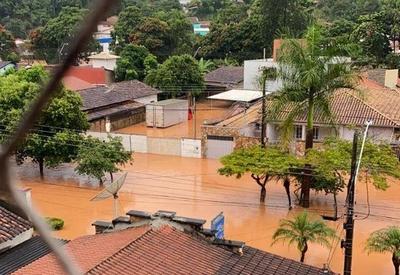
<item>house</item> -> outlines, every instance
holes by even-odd
[[[31,222],[9,210],[6,205],[2,206],[0,204],[0,253],[18,245],[28,240],[32,237],[33,233],[33,227]]]
[[[82,98],[83,104],[82,110],[87,113],[88,120],[91,124],[91,130],[103,132],[108,132],[129,126],[141,122],[145,121],[145,105],[152,102],[156,102],[159,91],[137,80],[130,81],[125,81],[112,84],[109,86],[100,86],[79,91]]]
[[[4,75],[8,70],[16,69],[17,67],[15,63],[8,61],[0,61],[0,76]]]
[[[92,55],[88,57],[89,61],[89,65],[90,64],[95,68],[103,68],[110,71],[114,71],[116,67],[116,63],[119,58],[119,56],[112,54],[106,49],[106,50],[100,53]]]
[[[88,274],[231,274],[276,274],[311,275],[334,274],[330,271],[308,265],[247,246],[243,242],[217,239],[213,230],[203,228],[205,220],[177,216],[175,212],[159,211],[153,214],[141,211],[128,211],[127,216],[115,218],[112,223],[98,221],[93,224],[96,228],[96,235],[84,236],[71,241],[65,245],[66,249],[74,258],[83,273]],[[47,255],[13,273],[26,275],[39,274],[65,274],[53,255]]]
[[[321,115],[317,106],[314,118],[314,142],[322,142],[326,137],[335,136],[347,140],[352,140],[355,129],[363,127],[368,119],[373,121],[368,133],[369,137],[378,142],[396,143],[399,139],[400,131],[400,93],[383,87],[375,90],[363,85],[365,91],[361,96],[354,91],[342,90],[336,91],[331,102],[331,111],[335,118],[335,127]],[[247,109],[214,125],[202,125],[202,156],[210,158],[218,158],[229,153],[238,148],[259,142],[261,135],[261,108],[262,102],[258,101]],[[293,139],[296,152],[300,153],[304,152],[304,146],[306,127],[306,112],[294,117]],[[268,121],[266,129],[266,138],[269,143],[277,143],[280,139],[280,123],[286,118],[292,107],[287,105],[276,117],[276,121]],[[265,104],[267,110],[272,107],[273,102],[269,101]]]
[[[206,87],[206,91],[211,94],[222,92],[226,91],[230,89],[241,88],[243,87],[244,73],[244,68],[237,66],[223,66],[212,71],[206,74],[204,78]]]

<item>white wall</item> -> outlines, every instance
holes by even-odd
[[[181,155],[182,157],[186,157],[201,158],[201,140],[186,139],[182,139],[181,144]]]
[[[0,251],[2,251],[4,249],[8,249],[18,245],[32,238],[33,232],[33,228],[29,229],[30,230],[25,231],[14,238],[5,242],[0,243]]]
[[[89,63],[95,68],[104,68],[108,70],[114,71],[116,67],[116,59],[91,59]]]
[[[368,137],[377,142],[383,141],[384,142],[391,142],[393,137],[394,131],[392,128],[371,127],[370,127],[368,133]]]
[[[143,97],[134,99],[135,101],[146,105],[147,104],[154,102],[157,102],[157,95],[151,95],[149,96]]]
[[[244,62],[244,78],[243,89],[250,90],[260,90],[261,88],[259,82],[262,72],[264,68],[277,68],[277,63],[270,59],[261,59],[257,60],[248,60]],[[267,91],[273,92],[278,90],[282,86],[281,81],[277,80],[275,81],[267,81]]]

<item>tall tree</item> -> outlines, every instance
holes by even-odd
[[[395,275],[400,275],[399,269],[400,265],[400,227],[391,226],[386,228],[373,232],[368,239],[365,247],[368,253],[392,253],[392,261],[395,271]]]
[[[152,69],[146,67],[145,61],[151,59],[155,60],[156,64],[153,64],[153,69],[156,69],[157,63],[156,59],[144,46],[140,46],[129,44],[124,47],[120,54],[120,58],[117,60],[116,75],[116,81],[130,80],[137,79],[141,81],[145,78],[146,73],[146,69]]]
[[[44,166],[53,167],[65,162],[71,162],[75,157],[77,153],[77,148],[81,139],[81,132],[83,132],[89,127],[86,116],[80,109],[82,104],[80,95],[60,87],[55,96],[43,112],[36,126],[30,133],[26,139],[18,148],[16,152],[17,160],[20,163],[29,158],[38,163],[41,176],[43,176],[43,170]],[[0,112],[1,116],[0,123],[0,129],[3,141],[8,135],[17,125],[23,114],[30,106],[33,101],[39,94],[41,85],[48,79],[47,73],[40,67],[34,67],[26,70],[22,69],[8,75],[0,78]]]
[[[282,178],[288,175],[290,168],[297,165],[297,160],[292,156],[282,151],[278,148],[273,147],[263,148],[259,146],[254,146],[254,147],[238,149],[228,155],[221,158],[221,162],[223,167],[218,170],[219,174],[227,176],[236,176],[236,178],[241,178],[244,174],[249,173],[254,181],[260,186],[260,202],[264,203],[266,196],[266,184],[273,179]],[[289,207],[290,205],[290,197],[289,199]]]
[[[335,231],[329,227],[321,220],[314,220],[310,219],[308,213],[304,211],[304,212],[298,215],[292,220],[284,219],[280,221],[279,228],[275,232],[273,236],[273,244],[279,241],[288,241],[289,245],[295,244],[300,252],[301,253],[300,262],[304,262],[306,253],[308,251],[309,247],[308,248],[309,243],[315,243],[320,244],[326,247],[330,247],[330,243],[329,240],[336,237],[335,235]]]
[[[196,60],[192,57],[188,55],[182,55],[180,56],[171,56],[155,70],[152,70],[146,77],[145,81],[149,84],[160,89],[164,92],[168,93],[168,95],[176,96],[180,92],[197,94],[204,90],[204,81]]]
[[[138,7],[134,6],[129,6],[123,10],[119,15],[118,21],[115,27],[115,31],[111,34],[114,42],[113,46],[116,53],[119,54],[120,50],[125,46],[125,44],[129,43],[129,39],[132,33],[136,28],[140,24],[144,18],[142,12]]]
[[[1,24],[0,27],[0,58],[3,60],[8,60],[11,53],[15,52],[16,48],[14,38],[11,33],[6,30]]]
[[[77,164],[76,170],[78,174],[91,176],[99,180],[100,184],[103,184],[103,179],[106,173],[109,173],[111,182],[113,182],[113,174],[121,170],[119,167],[127,163],[132,160],[132,152],[126,152],[121,142],[121,138],[115,137],[108,137],[108,141],[102,141],[96,138],[89,137],[84,140],[79,148],[79,152],[77,158]]]
[[[321,47],[322,38],[318,29],[314,26],[308,30],[305,43],[293,39],[285,40],[280,50],[278,61],[279,66],[277,74],[277,77],[282,80],[283,86],[273,99],[274,103],[272,108],[267,115],[269,119],[275,119],[278,114],[285,110],[290,106],[290,111],[281,126],[282,130],[282,141],[286,142],[291,139],[293,131],[293,123],[295,118],[300,114],[306,114],[306,135],[305,146],[306,152],[313,147],[313,137],[314,119],[316,108],[318,113],[330,121],[334,125],[334,117],[331,111],[331,100],[336,90],[343,88],[353,89],[356,84],[356,76],[349,65],[335,61],[335,50],[328,47]],[[309,180],[304,180],[302,184],[302,205],[308,208],[309,202],[310,183]]]

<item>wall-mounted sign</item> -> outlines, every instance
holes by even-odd
[[[211,230],[215,230],[216,231],[215,236],[218,239],[223,239],[224,237],[224,216],[222,211],[221,213],[214,218],[211,222]]]

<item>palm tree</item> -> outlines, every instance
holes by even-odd
[[[280,221],[279,227],[276,231],[273,236],[273,241],[272,245],[279,241],[288,241],[289,245],[296,244],[299,251],[300,251],[301,255],[300,261],[304,262],[305,255],[308,250],[308,243],[318,243],[324,246],[329,247],[331,246],[329,240],[329,239],[337,237],[335,235],[335,231],[329,227],[321,220],[311,220],[308,214],[305,210],[304,212],[296,216],[294,220],[290,220],[284,219]]]
[[[400,257],[400,227],[392,226],[373,232],[368,239],[366,245],[366,249],[368,253],[374,252],[381,253],[392,253],[392,262],[394,266],[395,270],[395,275],[399,275]]]
[[[204,60],[202,57],[198,62],[198,66],[200,71],[203,75],[211,71],[211,70],[214,66],[214,64],[213,62],[209,60]]]
[[[277,92],[273,99],[273,106],[267,115],[269,119],[275,120],[277,116],[283,112],[287,113],[286,117],[281,126],[282,134],[282,141],[287,144],[292,137],[294,120],[300,115],[306,114],[306,133],[305,146],[306,152],[313,147],[313,135],[314,117],[316,112],[334,125],[334,116],[331,112],[331,100],[336,90],[344,88],[354,89],[357,82],[357,78],[349,64],[342,63],[336,56],[339,49],[329,46],[323,45],[323,40],[317,27],[313,26],[309,28],[304,40],[298,40],[290,39],[283,42],[279,52],[278,63],[277,78],[281,80],[283,84],[281,90]],[[307,208],[309,204],[310,178],[302,183],[302,205]]]

